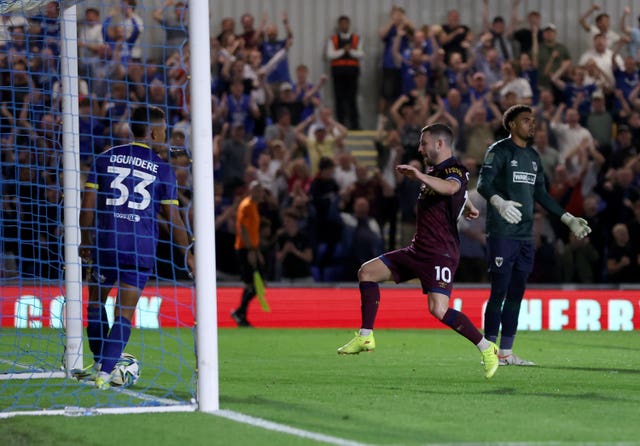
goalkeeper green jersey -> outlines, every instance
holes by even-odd
[[[496,142],[488,148],[480,173],[478,185],[478,191],[488,202],[493,195],[497,194],[504,199],[521,203],[522,207],[518,208],[522,214],[522,220],[517,224],[510,224],[500,215],[495,207],[488,203],[487,207],[486,230],[489,237],[527,240],[533,238],[533,225],[534,203],[538,202],[550,213],[558,217],[564,213],[563,209],[548,193],[545,186],[543,169],[539,154],[530,146],[522,147],[515,144],[510,137]]]

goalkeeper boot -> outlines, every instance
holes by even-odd
[[[111,385],[112,384],[110,384],[112,376],[110,376],[112,375],[102,371],[97,374],[95,381],[95,387],[100,390],[106,390],[110,389]]]
[[[498,350],[497,346],[491,341],[490,347],[485,350],[481,352],[482,356],[482,362],[485,372],[485,378],[489,379],[494,375],[497,370],[499,365]]]
[[[508,365],[525,366],[534,366],[535,364],[534,362],[526,360],[517,356],[511,350],[505,351],[501,350],[499,353],[499,365],[504,366]]]
[[[348,354],[358,354],[361,352],[367,352],[375,350],[375,340],[372,332],[366,336],[361,336],[359,332],[355,332],[355,337],[347,343],[339,348],[338,347],[337,353],[341,355]]]

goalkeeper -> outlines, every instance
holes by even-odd
[[[478,185],[478,192],[488,200],[486,225],[487,235],[487,259],[491,282],[491,290],[484,317],[484,336],[495,343],[502,323],[499,356],[500,365],[512,365],[529,366],[535,363],[518,357],[512,351],[518,324],[518,318],[528,276],[533,268],[535,249],[533,239],[534,205],[536,201],[551,214],[559,217],[577,238],[585,238],[591,231],[584,219],[574,217],[553,200],[546,190],[542,165],[539,155],[530,145],[536,125],[532,108],[526,105],[514,105],[504,112],[502,125],[510,133],[509,137],[496,142],[488,148],[480,173]]]

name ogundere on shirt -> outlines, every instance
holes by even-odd
[[[145,160],[135,156],[119,154],[112,154],[109,159],[110,163],[115,164],[124,164],[131,165],[157,173],[158,171],[158,164],[148,160]]]
[[[86,186],[97,191],[97,238],[96,243],[98,262],[102,264],[133,265],[143,268],[152,268],[155,262],[155,255],[159,232],[157,216],[163,204],[177,204],[176,178],[172,168],[146,145],[138,143],[132,143],[111,148],[96,157],[94,171],[89,175]]]

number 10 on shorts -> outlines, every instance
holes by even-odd
[[[449,267],[445,267],[435,266],[436,277],[436,281],[442,281],[446,283],[450,283],[451,281],[451,271]]]

